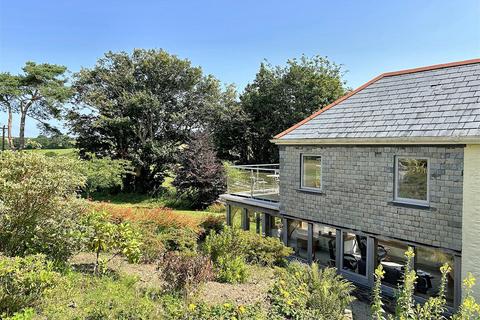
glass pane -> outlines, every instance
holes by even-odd
[[[343,269],[352,272],[362,275],[366,275],[366,267],[367,245],[367,237],[358,235],[351,233],[343,232],[343,247],[344,253],[342,265]]]
[[[322,266],[327,267],[335,267],[335,257],[336,253],[335,249],[336,241],[336,231],[335,229],[317,224],[313,224],[313,250],[314,260]]]
[[[294,220],[288,219],[288,246],[293,248],[296,255],[304,259],[308,259],[308,223],[302,222],[298,220]]]
[[[400,158],[398,161],[398,197],[402,198],[418,200],[427,201],[427,187],[428,183],[427,168],[428,164],[426,159],[412,159]]]
[[[321,157],[317,156],[303,156],[303,187],[314,188],[321,188]]]
[[[406,262],[405,253],[408,249],[408,245],[397,241],[387,241],[379,240],[377,248],[377,263],[382,264],[385,273],[384,278],[382,282],[385,285],[396,288],[401,283],[404,273]]]
[[[416,266],[418,278],[415,293],[420,296],[427,297],[439,295],[438,294],[441,282],[441,276],[440,267],[446,262],[453,270],[447,275],[446,294],[447,303],[453,306],[454,290],[454,259],[453,255],[440,251],[442,250],[421,247],[417,247],[417,264]]]

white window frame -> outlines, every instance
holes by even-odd
[[[396,202],[415,205],[426,206],[430,206],[430,159],[426,157],[406,156],[395,156],[395,160],[394,183],[394,201]],[[427,160],[427,191],[426,200],[422,200],[406,198],[399,197],[398,193],[399,191],[399,182],[400,184],[399,176],[399,172],[398,163],[399,159],[404,159]]]
[[[300,179],[300,189],[305,190],[314,191],[318,192],[323,190],[323,156],[316,154],[301,154]],[[315,157],[320,158],[320,186],[319,188],[304,186],[304,157]]]

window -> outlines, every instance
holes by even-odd
[[[366,271],[367,267],[366,265],[367,251],[367,237],[358,235],[353,233],[343,232],[343,254],[342,269],[351,272],[364,276],[366,275]]]
[[[405,243],[397,241],[389,240],[379,240],[377,247],[377,264],[382,264],[384,272],[384,277],[382,280],[382,284],[391,287],[396,288],[401,283],[403,279],[406,262],[405,252],[408,250],[409,246]]]
[[[319,156],[306,155],[302,155],[302,165],[301,188],[310,189],[321,189],[321,157]]]
[[[304,259],[308,259],[308,223],[298,220],[288,219],[287,229],[288,235],[288,246],[292,248],[297,256]]]
[[[336,229],[331,228],[323,225],[317,224],[313,224],[313,259],[323,267],[336,267]]]
[[[428,205],[429,199],[429,174],[428,159],[422,158],[415,158],[397,157],[395,165],[396,169],[395,180],[395,200],[397,201],[409,203],[413,204]]]

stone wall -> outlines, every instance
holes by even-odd
[[[461,251],[462,245],[462,211],[464,146],[330,146],[280,146],[280,212],[284,214],[327,224],[429,245]],[[394,164],[396,156],[429,157],[430,175],[430,207],[421,209],[392,204],[394,192]],[[322,156],[322,193],[313,193],[300,190],[300,161],[302,153]]]

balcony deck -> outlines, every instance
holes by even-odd
[[[238,165],[227,167],[227,193],[220,196],[220,199],[227,202],[234,203],[249,207],[254,210],[260,208],[263,210],[269,210],[278,212],[279,208],[279,185],[280,177],[278,164],[264,164],[260,165]]]

